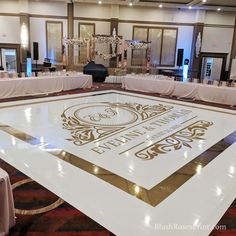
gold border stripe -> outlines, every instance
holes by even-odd
[[[88,173],[89,173],[131,195],[136,197],[146,203],[154,207],[160,203],[173,193],[186,182],[192,177],[196,174],[199,166],[204,167],[217,157],[221,153],[233,143],[236,141],[236,131],[235,131],[214,145],[206,151],[198,156],[194,159],[179,169],[171,175],[161,182],[149,190],[145,189],[130,181],[109,171],[83,159],[73,154],[62,149],[59,149],[52,145],[43,143],[38,139],[32,136],[18,130],[12,127],[0,123],[0,130],[5,132],[19,139],[36,147],[41,147],[40,149],[57,157]]]

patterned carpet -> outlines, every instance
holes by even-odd
[[[39,214],[27,215],[17,214],[16,225],[10,232],[9,236],[22,236],[26,235],[31,236],[47,236],[45,235],[56,236],[112,236],[113,234],[91,219],[65,202],[59,202],[58,206],[53,209]],[[35,182],[29,182],[16,187],[13,191],[15,203],[15,208],[20,209],[29,210],[29,212],[34,212],[31,210],[44,210],[46,206],[53,206],[54,203],[58,201],[58,197],[53,194]],[[219,225],[225,225],[227,229],[221,230],[213,230],[210,236],[236,236],[236,199],[227,211],[218,224]],[[123,90],[120,85],[112,84],[95,84],[92,89],[76,90],[49,95],[52,96],[57,96],[67,94],[73,94],[91,91],[97,91],[109,89]],[[23,174],[0,159],[0,168],[5,169],[9,174],[12,184],[17,183],[28,178],[28,177]],[[3,101],[15,100],[17,99],[8,99]],[[33,98],[31,97],[24,97],[23,99]],[[129,236],[136,236],[134,235],[126,235]],[[153,93],[148,95],[154,95]]]

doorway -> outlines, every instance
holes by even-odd
[[[19,56],[20,50],[20,45],[6,44],[0,44],[0,66],[3,67],[4,70],[10,72],[20,72],[20,54]]]
[[[200,64],[201,68],[200,69],[200,78],[201,80],[205,79],[212,80],[226,80],[225,73],[226,64],[227,54],[225,53],[201,53],[200,58]]]

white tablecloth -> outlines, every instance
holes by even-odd
[[[3,170],[0,167],[0,236],[2,236],[8,234],[10,228],[15,225],[15,221],[14,204],[11,186],[8,174]]]
[[[122,82],[123,88],[130,90],[145,92],[157,93],[165,95],[169,95],[174,96],[180,98],[189,98],[204,101],[222,104],[229,105],[236,105],[236,87],[225,87],[221,86],[221,87],[211,85],[195,83],[185,82],[180,82],[168,80],[164,80],[152,78],[146,76],[140,77],[142,76],[125,76]]]
[[[53,93],[63,91],[80,88],[92,88],[92,76],[90,75],[79,74],[79,75],[68,76],[42,77],[23,78],[7,79],[0,79],[0,98],[18,97],[21,96],[35,95]]]

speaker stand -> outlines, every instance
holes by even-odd
[[[36,66],[35,70],[36,68],[35,74],[36,78],[38,76],[37,63],[37,59],[36,62]]]

